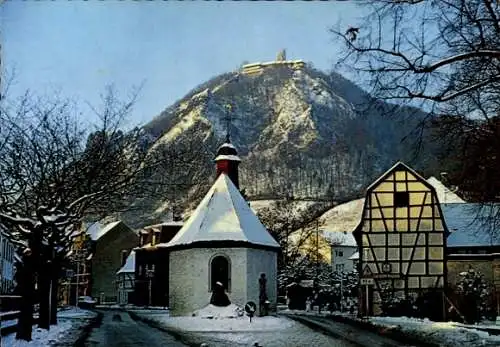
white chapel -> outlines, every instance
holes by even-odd
[[[238,189],[238,165],[240,161],[235,148],[228,140],[219,149],[215,160],[217,165],[217,179],[191,216],[171,241],[157,246],[169,248],[169,307],[172,315],[189,315],[194,311],[209,305],[211,293],[217,281],[222,283],[231,302],[242,307],[249,301],[259,303],[259,278],[263,272],[267,279],[266,292],[272,308],[276,306],[277,294],[277,255],[281,248],[260,221]]]

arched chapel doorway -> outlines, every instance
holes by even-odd
[[[222,255],[218,255],[211,259],[210,266],[210,290],[213,291],[216,282],[221,282],[226,290],[230,291],[230,275],[231,271],[230,266],[230,262],[228,258]]]

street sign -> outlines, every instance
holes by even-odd
[[[372,274],[372,272],[369,266],[367,265],[366,264],[363,270],[363,276],[368,276]]]
[[[374,279],[372,278],[361,278],[360,280],[360,284],[363,285],[374,285]]]

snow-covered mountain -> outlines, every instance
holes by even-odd
[[[425,165],[425,155],[414,159],[412,137],[406,137],[424,117],[424,113],[411,107],[398,108],[373,99],[361,89],[335,72],[327,74],[306,66],[298,68],[282,64],[269,64],[258,74],[246,74],[242,70],[220,75],[201,85],[163,112],[144,127],[144,144],[152,158],[174,148],[182,148],[193,154],[190,158],[182,158],[182,164],[170,162],[179,169],[169,175],[177,175],[183,182],[181,190],[177,185],[175,192],[150,201],[139,209],[152,218],[157,218],[168,209],[167,200],[175,199],[177,205],[192,201],[206,192],[213,181],[214,171],[213,159],[216,149],[224,141],[229,117],[231,140],[238,150],[242,161],[240,168],[240,182],[249,198],[270,198],[290,194],[296,197],[345,199],[358,196],[367,184],[397,160],[403,160],[418,169]],[[159,171],[151,174],[161,176],[167,173]],[[182,168],[189,165],[189,173]]]

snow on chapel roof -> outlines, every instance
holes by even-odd
[[[280,247],[263,225],[247,203],[231,180],[225,174],[221,174],[188,220],[171,241],[165,244],[158,244],[157,247],[170,247],[188,245],[199,242],[228,241],[233,241],[246,242],[251,244],[276,248]]]

